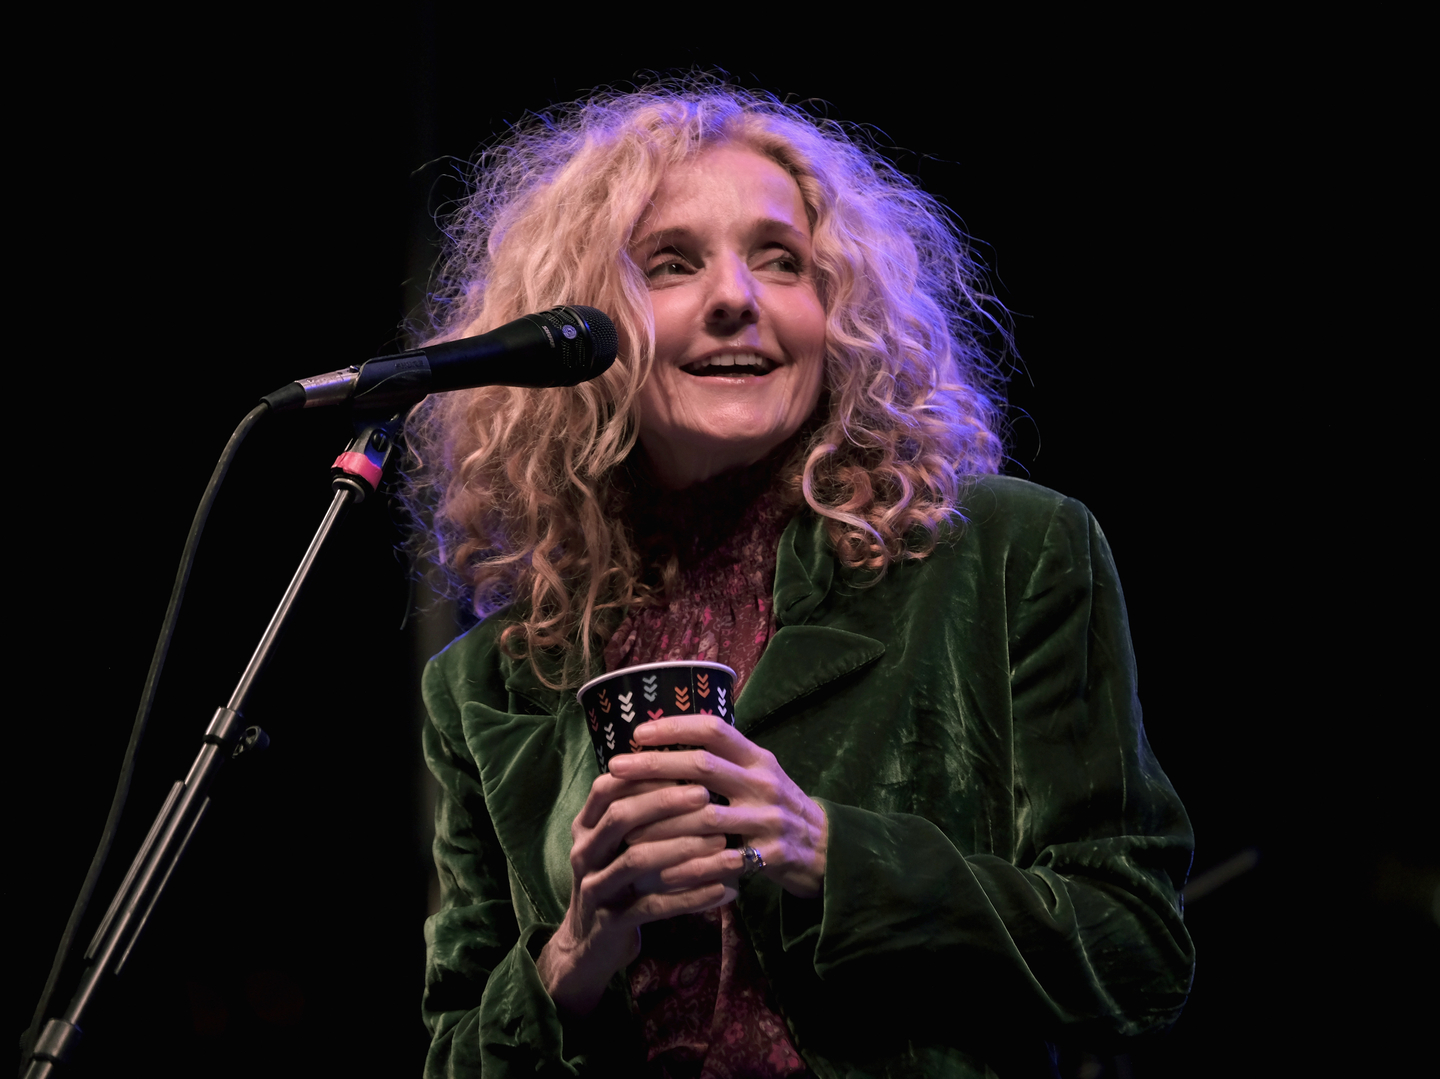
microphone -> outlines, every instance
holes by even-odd
[[[360,408],[395,410],[413,405],[429,393],[489,385],[541,388],[576,385],[599,376],[611,366],[618,352],[618,334],[610,317],[590,306],[566,305],[520,318],[486,334],[372,359],[363,364],[292,382],[260,399],[276,411],[351,403]]]

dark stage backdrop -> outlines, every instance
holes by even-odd
[[[12,763],[12,1030],[23,1029],[101,825],[190,515],[226,436],[259,395],[287,381],[395,349],[435,256],[433,214],[460,192],[461,164],[523,113],[647,71],[722,67],[744,84],[826,102],[829,115],[872,126],[876,141],[962,217],[1013,316],[1022,363],[1012,380],[1013,472],[1084,500],[1106,528],[1126,587],[1151,741],[1196,823],[1196,871],[1259,862],[1189,905],[1200,961],[1191,1006],[1170,1036],[1134,1046],[1069,1046],[1067,1075],[1257,1075],[1349,1058],[1378,1068],[1434,1003],[1409,972],[1436,968],[1435,850],[1407,737],[1417,719],[1382,668],[1383,611],[1363,601],[1386,552],[1345,445],[1350,388],[1324,374],[1332,342],[1296,323],[1335,314],[1302,298],[1304,216],[1321,201],[1299,178],[1322,161],[1307,103],[1264,67],[1265,50],[1157,28],[1145,49],[1101,26],[1050,27],[1042,40],[993,31],[864,30],[865,47],[819,48],[810,30],[748,27],[736,46],[605,41],[584,30],[500,26],[462,10],[422,4],[340,24],[94,25],[67,33],[73,96],[47,101],[29,120],[22,347],[40,357],[13,486],[11,577],[18,585],[9,701]],[[371,499],[347,520],[246,716],[272,733],[271,751],[224,774],[208,819],[123,977],[104,997],[74,1075],[108,1075],[135,1064],[155,1076],[415,1075],[428,1042],[419,1020],[431,797],[418,752],[418,665],[450,636],[445,611],[418,619],[393,504]],[[328,466],[348,436],[343,415],[281,416],[251,436],[213,515],[156,707],[127,822],[85,932],[87,936],[168,787],[187,768],[212,709],[223,702],[329,499]]]

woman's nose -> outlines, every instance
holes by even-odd
[[[724,337],[758,321],[757,284],[744,260],[732,257],[714,270],[712,290],[707,307],[706,322],[711,331]]]

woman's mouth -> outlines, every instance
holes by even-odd
[[[703,377],[712,376],[730,377],[751,376],[763,376],[775,369],[778,365],[761,355],[750,353],[738,353],[713,356],[683,366],[681,370],[690,375]]]

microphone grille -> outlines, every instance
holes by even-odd
[[[568,310],[574,313],[584,324],[589,331],[594,350],[593,357],[597,374],[607,370],[618,354],[618,333],[612,320],[604,312],[592,307],[580,305],[567,305]]]

